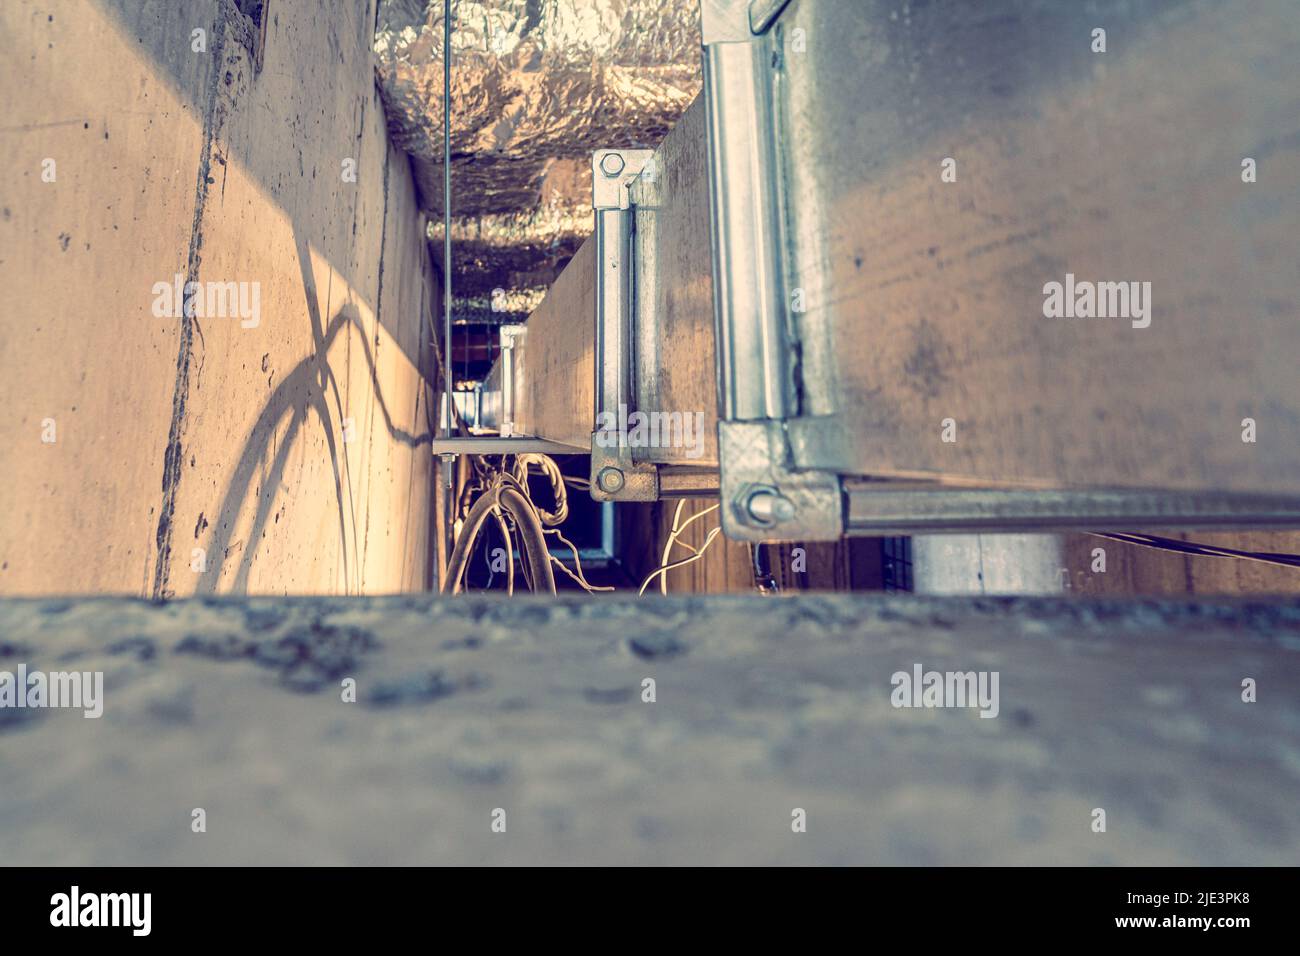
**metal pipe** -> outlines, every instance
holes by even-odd
[[[444,240],[443,261],[444,307],[444,334],[443,353],[444,375],[444,438],[451,438],[452,428],[451,384],[452,374],[451,341],[452,329],[451,228],[451,205],[450,88],[452,44],[452,0],[444,0],[444,78],[442,95],[443,117],[443,209]],[[445,479],[450,487],[450,469]]]

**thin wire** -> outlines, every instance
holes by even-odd
[[[672,546],[679,533],[679,524],[683,508],[686,502],[684,498],[678,500],[674,512],[670,533],[666,538],[664,547],[662,552],[660,566],[668,564]],[[661,594],[667,595],[667,575],[663,574],[660,578],[660,588]]]
[[[577,573],[572,572],[557,556],[551,555],[551,560],[588,592],[607,591],[613,591],[617,589],[612,586],[600,586],[592,585],[586,580],[581,564],[578,550],[575,545],[564,536],[557,527],[544,529],[544,534],[555,534],[563,544],[569,547],[573,554]]]
[[[686,548],[697,556],[704,548],[698,550],[678,537],[691,523],[719,509],[720,504],[713,505],[691,516],[678,527],[677,521],[680,514],[681,505],[685,503],[685,499],[681,499],[674,515],[673,529],[666,542],[661,564],[665,564],[668,560],[670,548],[674,543]],[[661,576],[661,594],[667,594],[667,573]]]
[[[693,522],[719,509],[720,504],[715,504],[693,515],[686,519],[677,530],[680,535]],[[677,542],[685,546],[685,542]]]
[[[1155,549],[1195,556],[1242,559],[1275,565],[1294,567],[1300,567],[1300,555],[1286,553],[1256,552],[1244,551],[1194,542],[1156,536],[1125,533],[1108,533],[1090,532],[1095,536]]]
[[[722,530],[720,526],[711,529],[698,552],[688,557],[656,569],[644,581],[638,593],[643,596],[645,590],[656,576],[690,564],[702,558],[713,541]]]

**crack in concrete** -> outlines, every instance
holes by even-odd
[[[186,427],[190,371],[193,353],[194,319],[189,314],[189,296],[183,307],[171,417],[162,478],[162,500],[155,539],[157,554],[151,597],[155,600],[166,599],[171,562],[172,522],[183,464],[182,440]],[[229,0],[219,0],[213,30],[213,44],[203,124],[203,141],[199,158],[194,212],[186,268],[186,287],[197,280],[202,250],[202,223],[209,189],[213,141],[216,137],[216,120],[219,83],[222,74]]]

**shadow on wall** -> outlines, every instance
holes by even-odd
[[[115,21],[126,38],[136,41],[136,53],[147,55],[157,68],[154,79],[166,85],[202,121],[213,107],[204,73],[180,66],[192,57],[193,31],[205,29],[205,43],[214,58],[222,52],[217,42],[218,25],[231,22],[241,8],[247,16],[270,16],[278,28],[280,12],[259,0],[189,0],[163,4],[125,0],[91,0]],[[220,142],[222,164],[233,157],[244,173],[254,178],[268,196],[283,200],[280,210],[286,214],[321,197],[315,175],[289,176],[284,160],[293,156],[293,148],[252,150],[245,139],[232,139]],[[323,228],[312,232],[312,246],[333,263],[346,262],[354,249],[356,235]],[[377,312],[377,320],[387,327],[409,361],[419,369],[423,351],[418,335],[410,335],[410,325]],[[233,31],[251,58],[258,42],[252,19]],[[287,108],[318,102],[319,91],[294,84],[298,97]],[[368,84],[366,101],[374,101],[379,128],[385,127],[378,93]],[[342,47],[335,23],[326,17],[331,48]],[[369,14],[358,19],[361,24],[373,24],[374,0],[363,0]],[[364,137],[365,108],[358,112],[355,139]],[[300,19],[313,11],[288,2],[284,6]],[[366,41],[366,76],[370,78],[369,45]],[[292,136],[295,123],[286,115],[283,120]],[[310,208],[300,219],[319,219]],[[299,148],[296,163],[304,159]]]
[[[204,319],[182,316],[172,417],[163,465],[163,503],[157,521],[153,598],[195,589],[199,592],[265,590],[281,571],[298,591],[362,591],[372,512],[383,526],[385,549],[370,562],[381,570],[373,585],[385,591],[430,584],[425,537],[432,456],[395,460],[392,445],[416,451],[430,442],[429,374],[437,374],[423,332],[436,296],[429,294],[427,251],[410,181],[390,183],[389,147],[369,60],[374,6],[333,12],[307,5],[236,4],[233,0],[189,0],[167,5],[101,0],[102,6],[204,129],[189,254],[177,249],[186,280],[261,273],[269,279],[263,301],[289,319],[302,311],[286,269],[290,242],[297,256],[309,328],[262,328],[257,339],[227,340]],[[292,364],[263,402],[250,405],[245,369],[259,351],[272,366]],[[185,566],[173,558],[173,537],[192,522],[207,557],[192,582],[177,575]],[[379,413],[383,428],[348,451],[340,444],[353,416]],[[337,518],[338,555],[318,553],[316,536],[327,510]],[[220,505],[212,521],[200,477],[204,473],[225,476]],[[415,374],[377,360],[382,327]],[[337,152],[366,171],[361,185],[340,184]],[[324,480],[314,480],[316,457],[327,458],[335,502],[326,506]],[[295,505],[296,523],[278,525],[277,507],[285,497]],[[312,255],[328,264],[330,284],[321,290],[313,274]],[[285,31],[312,35],[302,50],[284,45]],[[254,576],[255,559],[272,551],[277,557]],[[346,289],[346,304],[333,309],[339,278]],[[396,468],[410,468],[403,501]],[[295,449],[306,456],[299,467],[290,462]],[[239,555],[236,569],[223,566],[232,553]]]
[[[271,395],[250,432],[222,502],[210,550],[226,555],[231,546],[231,539],[250,494],[259,465],[266,460],[269,447],[278,434],[276,426],[287,414],[291,417],[285,431],[279,435],[272,463],[261,484],[271,488],[279,487],[295,437],[314,410],[329,448],[337,509],[344,580],[350,582],[349,566],[355,564],[355,550],[349,562],[347,527],[356,528],[356,516],[346,495],[329,399],[341,419],[344,407],[336,377],[328,362],[328,353],[337,336],[346,330],[354,330],[367,365],[373,389],[389,437],[413,450],[430,444],[433,430],[428,401],[424,402],[426,430],[417,435],[396,426],[380,388],[376,363],[356,306],[346,303],[323,326],[308,246],[298,236],[298,253],[304,296],[312,326],[314,351],[284,378]],[[238,568],[229,585],[232,593],[245,593],[257,544],[276,504],[274,497],[258,496],[257,509],[247,540],[254,543],[241,550]],[[197,591],[215,592],[221,579],[222,565],[214,562],[201,574]],[[347,469],[347,459],[342,457],[342,468]]]

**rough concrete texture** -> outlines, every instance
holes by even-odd
[[[68,711],[0,710],[0,859],[20,864],[813,863],[948,864],[1295,864],[1300,857],[1300,701],[1300,604],[822,597],[767,600],[727,598],[506,600],[417,598],[199,599],[158,605],[123,599],[8,601],[0,605],[0,668],[104,670],[104,715],[96,721]],[[926,669],[1000,671],[1000,715],[984,720],[974,710],[894,709],[890,675],[919,663]],[[1257,680],[1258,703],[1241,701],[1245,677]],[[792,833],[793,809],[807,811],[807,833]],[[342,701],[342,680],[356,679],[358,702]],[[1106,810],[1106,833],[1092,833],[1093,808]],[[206,833],[191,832],[193,809],[206,810]],[[656,680],[656,703],[642,702],[644,678]],[[506,811],[506,833],[490,831],[497,808]]]
[[[323,5],[307,0],[277,0],[257,24],[229,0],[64,0],[0,4],[0,88],[9,93],[0,135],[0,282],[13,303],[0,323],[0,469],[5,517],[0,522],[0,594],[116,592],[155,597],[196,592],[353,593],[419,589],[429,586],[430,479],[427,328],[437,293],[407,158],[389,146],[373,73],[374,2]],[[242,284],[258,313],[247,317],[155,315],[156,283],[171,284],[180,281]],[[43,180],[46,158],[55,161],[55,181]]]

